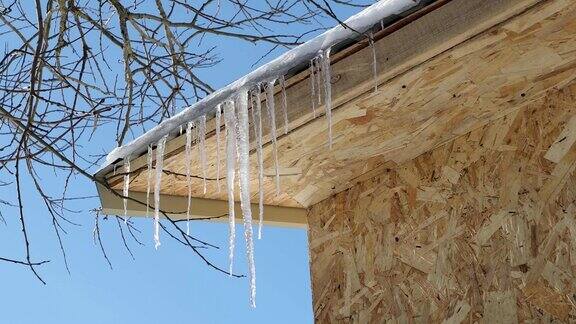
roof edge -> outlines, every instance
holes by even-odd
[[[348,40],[358,37],[358,32],[364,33],[381,21],[393,16],[402,14],[418,6],[423,0],[384,0],[374,4],[343,22],[349,28],[339,25],[310,40],[303,44],[292,49],[268,63],[241,78],[218,90],[203,99],[188,107],[184,108],[181,112],[157,125],[153,128],[127,144],[116,148],[109,153],[106,160],[96,174],[101,176],[109,171],[111,166],[117,161],[132,156],[142,154],[149,145],[172,133],[182,125],[189,121],[211,112],[219,104],[234,97],[240,91],[254,86],[259,83],[277,78],[287,73],[296,66],[308,62],[321,52]]]

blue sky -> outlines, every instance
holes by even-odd
[[[66,215],[77,225],[65,224],[67,233],[63,238],[70,266],[71,274],[66,271],[50,219],[30,180],[24,179],[24,206],[34,260],[50,259],[50,263],[37,268],[47,285],[42,285],[25,267],[0,262],[0,303],[2,310],[1,323],[272,323],[312,323],[312,307],[309,272],[309,261],[306,230],[265,227],[263,239],[255,241],[255,249],[257,276],[257,309],[251,309],[248,302],[249,290],[247,278],[234,279],[208,268],[188,250],[165,237],[159,250],[154,250],[152,240],[152,222],[148,219],[133,219],[140,232],[139,237],[146,246],[139,246],[132,241],[128,242],[135,256],[134,261],[123,246],[116,222],[113,218],[101,221],[103,243],[112,262],[113,269],[109,268],[98,247],[93,240],[94,214],[89,211],[100,206],[94,185],[79,176],[72,181],[69,190],[76,196],[94,196],[90,198],[73,202],[68,207],[79,212]],[[267,50],[267,46],[258,46],[231,39],[219,39],[218,43],[220,56],[224,61],[215,67],[200,71],[199,75],[216,87],[221,87],[252,70],[254,62]],[[7,221],[6,225],[0,224],[0,255],[22,260],[24,248],[16,209],[3,209],[2,213]],[[227,267],[227,224],[195,222],[191,226],[193,234],[221,247],[221,250],[206,252],[213,262]],[[115,146],[114,137],[99,135],[89,144],[94,152],[107,152]],[[41,173],[43,185],[58,194],[63,189],[63,180],[47,170]],[[236,269],[246,270],[244,245],[239,234],[236,253]],[[0,197],[13,197],[12,187],[0,187]],[[340,8],[339,15],[346,18],[353,13],[351,9]],[[268,60],[286,50],[278,49]],[[5,37],[4,42],[11,41]]]

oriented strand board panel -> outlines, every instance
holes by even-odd
[[[520,109],[507,111],[503,116],[411,160],[399,163],[388,162],[378,175],[313,206],[308,213],[314,312],[317,323],[491,323],[576,322],[576,151],[576,83],[557,90],[551,90],[541,99]]]
[[[311,117],[309,80],[305,74],[289,79],[288,100],[290,111],[290,132],[279,139],[281,192],[276,195],[273,177],[272,145],[267,145],[264,150],[266,177],[264,185],[266,204],[296,207],[308,207],[372,175],[390,161],[401,162],[409,160],[454,138],[538,99],[549,89],[561,86],[576,77],[576,42],[574,38],[576,26],[576,2],[568,0],[455,0],[397,30],[376,42],[380,86],[378,92],[373,93],[372,52],[368,47],[349,55],[335,59],[332,65],[334,104],[334,147],[330,151],[326,145],[326,121],[323,116]],[[180,137],[168,144],[173,147],[165,162],[167,173],[163,180],[162,193],[170,195],[184,196],[188,193],[185,178],[186,165]],[[193,197],[226,200],[226,191],[216,187],[217,160],[214,122],[210,121],[207,143],[208,171],[208,190],[204,195],[202,179],[193,178]],[[145,157],[139,157],[132,167],[140,175],[132,177],[131,191],[146,192]],[[192,174],[201,176],[198,159],[193,159]],[[224,170],[224,150],[221,144],[220,157],[220,170]],[[257,181],[252,181],[253,200],[257,197]],[[122,181],[112,181],[116,189],[121,189]],[[255,176],[255,153],[251,162]],[[316,107],[320,113],[324,107]]]
[[[367,94],[333,112],[335,142],[332,150],[326,150],[325,120],[316,120],[306,126],[291,133],[280,143],[282,151],[281,164],[302,170],[301,174],[283,179],[283,189],[303,206],[310,206],[321,200],[347,188],[391,161],[398,163],[407,161],[452,139],[484,125],[502,115],[518,109],[541,97],[547,90],[564,85],[576,77],[576,0],[552,0],[543,2],[523,13],[441,54],[382,85],[376,94]]]

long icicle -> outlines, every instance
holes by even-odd
[[[155,209],[154,218],[154,234],[155,250],[160,246],[159,227],[159,221],[160,199],[161,182],[163,171],[163,160],[164,150],[167,138],[167,136],[165,136],[158,141],[156,149],[156,165],[155,169],[156,173],[155,185],[154,196],[154,205]]]
[[[374,38],[374,34],[372,31],[369,35],[369,40],[370,46],[372,53],[373,62],[372,64],[373,74],[374,92],[375,94],[378,90],[378,73],[377,56]]]
[[[204,115],[198,118],[198,132],[197,132],[199,139],[199,151],[200,163],[202,171],[203,185],[203,194],[206,194],[207,190],[206,174],[207,170],[206,151],[205,141],[206,131],[206,116]]]
[[[237,134],[238,138],[237,143],[239,168],[240,200],[243,218],[244,233],[249,270],[250,292],[250,304],[252,308],[256,307],[255,299],[256,295],[256,277],[254,257],[254,248],[252,222],[251,206],[250,201],[250,177],[249,154],[250,150],[249,139],[248,95],[246,91],[242,91],[237,97],[238,130]]]
[[[322,105],[322,90],[321,92],[322,86],[322,54],[319,55],[319,56],[315,58],[316,73],[317,89],[317,95],[318,105]]]
[[[123,201],[124,223],[127,223],[127,219],[128,215],[127,206],[128,201],[127,197],[129,196],[130,176],[131,169],[130,164],[130,157],[126,157],[124,161],[124,171],[123,182],[124,180],[123,187],[123,197],[124,195]]]
[[[147,180],[146,201],[146,217],[149,217],[150,188],[152,183],[153,177],[152,169],[153,161],[153,151],[151,146],[148,146],[147,153]]]
[[[316,74],[315,71],[315,67],[314,60],[313,58],[310,62],[310,66],[309,70],[310,76],[311,98],[311,101],[313,113],[313,118],[316,118],[316,97],[315,82],[316,84],[315,78]]]
[[[324,75],[325,105],[325,111],[326,117],[328,124],[328,145],[331,150],[332,146],[332,114],[331,112],[332,108],[331,81],[330,52],[330,48],[324,51],[322,58],[322,70]]]
[[[285,136],[288,133],[289,129],[288,111],[287,100],[286,88],[285,81],[285,77],[281,76],[279,80],[280,85],[281,89],[282,99],[281,104],[282,102],[282,111],[284,119],[284,132]]]
[[[275,172],[276,192],[277,196],[280,192],[280,179],[279,174],[278,151],[277,143],[276,122],[276,118],[274,98],[274,86],[275,80],[268,82],[266,89],[266,103],[270,125],[270,133],[272,138],[273,148],[273,153]]]
[[[216,168],[217,168],[216,172],[216,176],[217,190],[219,194],[221,189],[220,182],[220,146],[221,116],[221,112],[222,106],[219,104],[216,108],[216,115],[215,119],[216,127]]]
[[[192,159],[191,153],[192,147],[192,139],[193,135],[192,130],[194,126],[194,122],[187,122],[186,131],[185,158],[186,168],[186,180],[188,192],[187,199],[187,203],[186,220],[187,218],[186,227],[186,232],[189,236],[189,225],[191,205],[192,193],[191,169]]]
[[[257,143],[257,147],[256,154],[257,152],[258,172],[259,212],[258,235],[258,239],[262,238],[263,217],[264,211],[264,192],[263,188],[264,178],[264,174],[262,145],[262,127],[261,104],[261,89],[259,84],[257,88],[254,92],[255,96],[255,104],[252,109],[253,117],[254,132]]]
[[[234,206],[235,204],[234,195],[235,173],[237,156],[236,143],[236,117],[234,103],[232,102],[227,102],[224,106],[224,118],[226,130],[226,166],[227,172],[226,177],[228,197],[228,204],[229,210],[228,214],[229,218],[229,274],[232,275],[233,271],[233,267],[235,243],[235,215]]]

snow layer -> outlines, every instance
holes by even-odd
[[[225,87],[214,92],[205,98],[190,106],[171,118],[164,121],[146,133],[127,144],[116,148],[109,153],[101,169],[105,168],[118,160],[133,154],[137,155],[145,151],[148,144],[156,142],[164,136],[168,135],[174,130],[190,121],[207,114],[216,109],[217,105],[232,98],[242,89],[253,87],[262,82],[273,79],[285,74],[292,68],[303,63],[307,63],[321,52],[345,40],[356,37],[358,32],[364,32],[387,17],[404,12],[417,5],[421,0],[383,0],[376,3],[345,21],[345,25],[352,29],[339,25],[331,29],[303,44],[290,50],[284,54]]]

